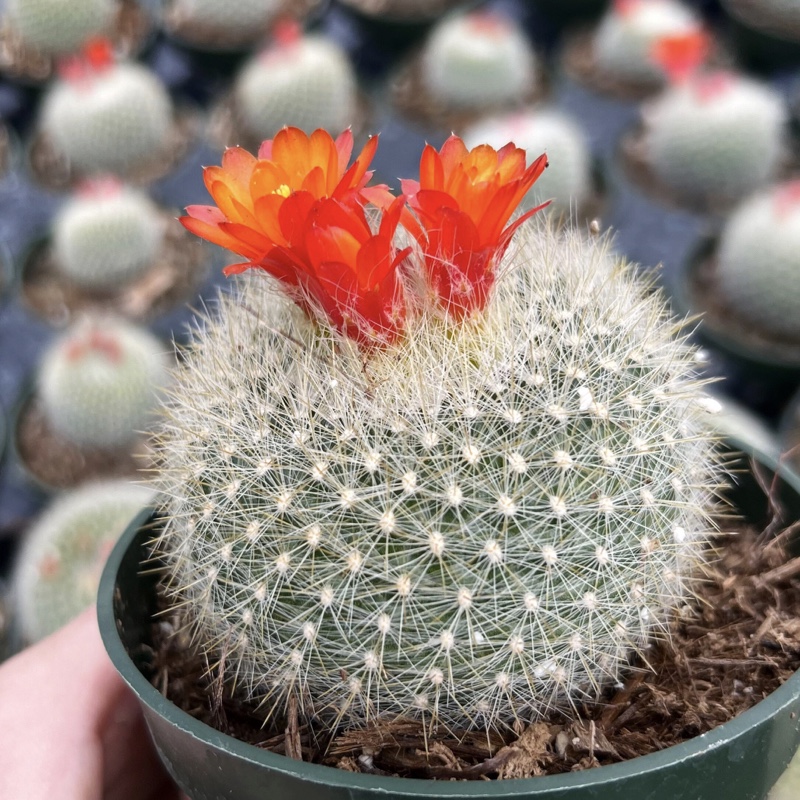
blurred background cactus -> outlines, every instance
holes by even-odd
[[[245,283],[246,302],[223,298],[217,321],[209,321],[179,373],[160,440],[166,525],[155,548],[169,562],[168,594],[193,617],[197,638],[210,653],[225,650],[225,664],[244,693],[279,715],[291,697],[314,725],[335,726],[344,714],[351,724],[384,714],[420,716],[448,725],[494,728],[536,716],[560,700],[595,696],[664,625],[670,610],[684,601],[706,537],[714,483],[711,440],[704,431],[703,390],[693,378],[693,357],[658,298],[601,244],[573,232],[561,236],[529,223],[515,242],[513,259],[485,311],[451,326],[433,313],[409,322],[399,343],[365,356],[334,332],[321,333],[275,296],[264,277]]]
[[[788,114],[781,96],[768,86],[735,72],[713,72],[699,75],[670,88],[653,100],[643,111],[645,155],[653,172],[664,185],[695,200],[702,199],[720,200],[729,203],[775,178],[788,152]]]
[[[641,85],[657,86],[666,82],[666,73],[651,57],[651,51],[654,44],[663,37],[689,34],[700,31],[703,22],[695,11],[678,0],[616,0],[599,23],[593,37],[593,51],[596,68],[610,78]]]
[[[331,40],[317,35],[304,35],[294,24],[282,24],[275,40],[263,51],[252,57],[234,81],[233,92],[236,115],[244,133],[258,141],[269,138],[286,125],[295,126],[309,133],[319,127],[332,131],[341,130],[357,122],[357,89],[356,76],[344,50]]]
[[[114,179],[106,178],[87,182],[60,209],[53,223],[53,251],[59,270],[83,289],[94,291],[119,290],[142,275],[154,262],[164,242],[165,221],[160,211],[144,192],[126,186]]]
[[[134,62],[115,63],[107,45],[98,45],[90,54],[71,64],[61,79],[53,83],[43,98],[40,112],[39,129],[50,138],[56,151],[67,160],[72,169],[82,173],[112,172],[123,173],[151,159],[164,151],[173,127],[173,106],[169,95],[159,78],[145,66]]]
[[[168,26],[179,29],[186,28],[194,32],[197,38],[209,40],[217,36],[221,42],[255,42],[267,33],[268,25],[272,22],[276,15],[287,7],[286,0],[242,0],[237,3],[235,10],[218,0],[173,0],[166,4],[165,14]]]
[[[484,10],[445,17],[432,30],[421,54],[421,77],[426,90],[433,100],[447,107],[458,109],[478,109],[522,102],[535,88],[539,75],[533,49],[520,28],[507,17]]]
[[[767,335],[800,344],[800,294],[797,289],[800,272],[800,180],[774,186],[742,202],[727,220],[720,238],[714,272],[716,288],[722,299],[745,325],[753,325]]]
[[[5,7],[8,22],[14,34],[20,38],[23,44],[32,48],[45,55],[59,55],[72,53],[77,50],[91,37],[104,35],[109,33],[119,6],[119,0],[6,0]]]
[[[153,499],[153,490],[121,480],[94,483],[62,495],[53,501],[31,528],[14,565],[11,589],[11,615],[16,637],[23,643],[29,644],[38,641],[62,626],[94,602],[102,569],[109,553],[131,519]]]
[[[552,200],[552,210],[560,214],[581,209],[592,193],[591,157],[585,134],[579,125],[567,115],[555,108],[537,107],[511,114],[485,118],[468,127],[463,134],[468,148],[485,142],[498,149],[510,141],[526,150],[532,160],[544,152],[548,154],[548,168],[536,182],[523,202],[523,207],[530,208],[547,200]]]
[[[82,319],[55,341],[44,355],[37,379],[38,392],[48,421],[56,431],[80,446],[108,448],[126,447],[152,423],[152,414],[160,392],[167,384],[167,348],[149,332],[121,320],[105,317]]]

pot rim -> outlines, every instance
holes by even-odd
[[[562,790],[591,787],[612,791],[615,786],[633,775],[656,773],[669,765],[687,761],[746,735],[752,730],[783,711],[789,711],[800,692],[800,670],[767,697],[733,719],[704,734],[665,749],[619,763],[571,773],[500,781],[443,781],[352,773],[327,766],[299,761],[247,744],[192,717],[164,697],[142,674],[128,654],[118,633],[114,608],[117,575],[123,560],[143,526],[153,515],[153,508],[147,508],[135,517],[111,553],[102,576],[98,594],[98,620],[103,643],[112,661],[124,680],[144,704],[170,724],[192,737],[263,768],[300,778],[309,783],[339,787],[352,787],[386,793],[387,797],[429,797],[432,791],[443,797],[477,800],[481,798],[518,798],[522,796],[549,796]],[[793,491],[800,494],[800,476],[769,454],[759,454],[760,462],[778,475]]]

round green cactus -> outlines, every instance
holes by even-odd
[[[775,186],[746,200],[735,210],[726,223],[721,235],[716,260],[715,287],[728,305],[743,319],[770,335],[777,337],[788,337],[792,342],[800,343],[800,291],[796,290],[800,273],[800,180]]]
[[[733,73],[703,74],[668,89],[644,110],[644,146],[646,158],[655,176],[668,187],[690,197],[708,197],[731,201],[767,183],[775,176],[785,154],[787,143],[787,112],[779,94],[765,85]]]
[[[59,433],[80,446],[109,448],[122,447],[133,441],[138,433],[147,427],[160,390],[166,385],[168,364],[164,346],[148,331],[121,320],[87,318],[79,322],[57,340],[44,355],[38,374],[39,397],[50,425]]]
[[[354,124],[357,110],[357,88],[355,74],[345,52],[334,42],[321,36],[311,35],[301,36],[297,34],[276,42],[263,52],[253,57],[244,67],[234,83],[234,97],[237,114],[247,132],[259,140],[269,138],[286,125],[297,127],[309,133],[318,127],[335,132]]]
[[[434,28],[423,50],[421,63],[422,77],[425,87],[433,99],[449,107],[460,109],[474,109],[522,101],[533,89],[538,79],[537,68],[532,48],[521,29],[505,17],[485,12],[474,12],[445,18]]]
[[[167,590],[195,622],[195,637],[216,660],[221,649],[236,686],[279,715],[292,698],[314,725],[335,727],[343,717],[354,724],[385,714],[419,716],[451,726],[495,727],[535,717],[559,701],[597,695],[667,622],[671,610],[685,601],[692,571],[703,557],[715,473],[701,387],[693,377],[693,351],[679,338],[661,300],[612,255],[606,244],[529,225],[519,232],[486,310],[458,324],[425,313],[409,322],[401,341],[366,355],[352,342],[315,326],[274,296],[263,277],[247,283],[246,303],[227,297],[192,348],[174,386],[159,446],[165,522],[155,549],[168,561]]]
[[[548,157],[548,168],[536,182],[523,202],[525,206],[531,207],[550,199],[552,209],[560,213],[567,212],[581,206],[588,198],[592,191],[590,154],[586,138],[581,128],[570,118],[556,109],[534,108],[522,112],[483,119],[469,128],[464,135],[464,142],[471,148],[483,143],[499,148],[511,141],[528,152],[531,161],[545,151]]]
[[[173,125],[173,108],[169,95],[158,77],[144,66],[132,63],[122,63],[101,68],[94,74],[58,80],[42,101],[40,128],[52,141],[57,151],[66,158],[73,169],[84,173],[110,172],[122,173],[137,165],[145,163],[164,150]]]
[[[78,193],[67,201],[54,220],[52,233],[54,256],[60,271],[82,288],[99,291],[120,289],[143,274],[154,263],[164,240],[165,224],[159,209],[144,193],[114,181],[104,180],[85,184]]]
[[[651,52],[656,42],[665,37],[685,35],[699,32],[703,23],[694,11],[677,0],[617,0],[601,20],[593,37],[593,52],[597,69],[610,77],[639,84],[662,84],[667,80],[663,70],[652,58]]]
[[[61,55],[77,51],[88,38],[108,33],[113,24],[118,8],[117,0],[7,0],[6,11],[12,30],[27,45],[46,55]]]
[[[58,497],[43,513],[27,533],[16,562],[12,578],[12,610],[14,626],[25,643],[38,641],[61,627],[94,602],[102,570],[108,554],[133,517],[153,499],[153,491],[144,487],[119,480],[94,483]]]

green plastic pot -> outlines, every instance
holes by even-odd
[[[145,511],[134,520],[109,557],[99,588],[98,617],[102,638],[114,665],[140,701],[155,746],[167,770],[191,800],[258,800],[296,797],[305,800],[366,800],[460,798],[464,800],[532,799],[537,800],[609,800],[613,798],[646,798],[652,800],[755,800],[765,797],[800,745],[800,671],[767,698],[733,720],[708,733],[681,744],[619,764],[562,775],[502,781],[453,782],[388,777],[357,774],[291,759],[241,742],[198,721],[165,699],[139,670],[147,658],[155,599],[156,576],[140,569],[153,511]],[[760,486],[748,469],[737,475],[732,499],[742,514],[755,523],[764,523],[768,506]],[[778,490],[787,521],[800,517],[800,477],[766,456],[760,461],[765,469],[779,474]]]

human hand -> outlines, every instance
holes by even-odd
[[[0,798],[11,800],[147,800],[177,800],[182,797],[156,757],[136,699],[114,669],[103,648],[94,611],[93,607],[56,633],[0,665]]]

